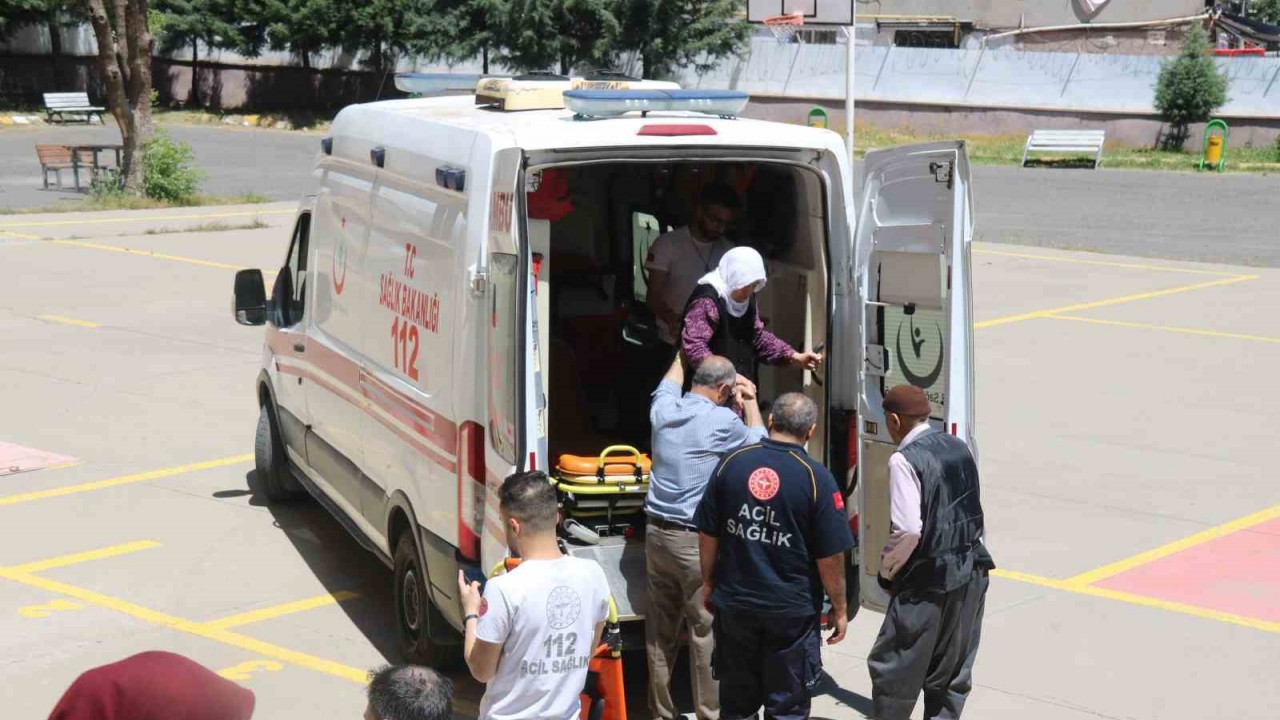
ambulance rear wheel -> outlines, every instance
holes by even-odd
[[[255,437],[255,467],[258,489],[267,500],[272,503],[285,502],[297,499],[305,495],[305,491],[292,476],[287,464],[282,441],[276,424],[267,405],[260,407],[260,414]]]
[[[394,559],[394,589],[398,642],[401,653],[408,662],[438,669],[450,669],[456,666],[461,658],[461,642],[447,644],[439,642],[440,637],[456,636],[456,632],[450,626],[430,598],[425,588],[426,576],[418,558],[414,542],[409,532],[401,533],[395,548]]]

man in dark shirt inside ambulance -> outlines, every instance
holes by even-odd
[[[841,492],[829,471],[807,455],[804,446],[815,432],[819,412],[813,400],[799,393],[787,393],[777,400],[768,421],[769,438],[727,455],[712,476],[693,520],[699,531],[704,593],[715,611],[713,668],[719,681],[722,720],[752,719],[763,705],[766,718],[782,720],[809,718],[811,695],[821,676],[819,621],[824,591],[832,600],[830,645],[840,642],[846,634],[845,553],[854,545]]]

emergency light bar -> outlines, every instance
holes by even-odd
[[[643,115],[653,112],[689,112],[720,116],[724,118],[734,118],[741,114],[750,97],[746,92],[726,90],[655,90],[571,90],[564,93],[565,106],[574,112],[577,119],[617,117],[630,112],[639,112]]]
[[[533,74],[513,78],[497,77],[484,78],[477,83],[475,92],[476,104],[506,111],[561,109],[565,107],[564,93],[573,90],[665,90],[680,90],[679,85],[674,82],[643,80],[610,74],[585,78],[542,74]]]

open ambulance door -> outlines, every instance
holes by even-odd
[[[890,437],[881,405],[884,393],[898,383],[923,387],[931,402],[931,425],[964,439],[975,452],[970,241],[972,232],[969,165],[964,144],[958,141],[901,147],[867,153],[855,236],[856,278],[860,316],[859,408],[857,417],[858,471],[857,503],[860,515],[860,603],[883,611],[889,599],[877,582],[881,552],[890,534],[889,457],[897,450]]]
[[[526,373],[529,312],[528,245],[522,241],[523,193],[519,189],[522,182],[524,155],[520,148],[508,147],[494,150],[484,241],[470,279],[473,295],[481,301],[484,338],[477,393],[486,403],[487,426],[470,428],[484,440],[459,444],[471,448],[467,472],[459,465],[459,483],[470,490],[459,495],[460,547],[464,556],[474,555],[485,574],[508,555],[499,508],[499,490],[504,479],[517,470],[528,469],[530,450],[525,419],[528,385]]]

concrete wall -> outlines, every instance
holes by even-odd
[[[881,128],[910,130],[914,133],[946,135],[1011,135],[1022,139],[1034,129],[1106,129],[1109,143],[1138,147],[1153,147],[1160,138],[1165,124],[1155,115],[1119,115],[1107,113],[1084,113],[1049,110],[1027,110],[953,107],[872,101],[859,101],[856,108],[857,124]],[[790,98],[753,98],[744,116],[782,122],[803,123],[812,107],[823,107],[828,113],[830,127],[838,130],[844,127],[843,103],[839,101]],[[1230,121],[1231,145],[1273,146],[1280,134],[1280,119],[1241,118]],[[1189,146],[1196,145],[1203,133],[1204,125],[1192,125]]]
[[[1154,112],[1154,88],[1162,62],[1160,57],[1082,53],[1024,52],[1014,50],[948,49],[860,46],[856,50],[856,100],[900,104],[1081,113],[1102,113],[1147,116]],[[740,89],[760,96],[841,100],[844,95],[844,45],[780,44],[769,38],[753,38],[748,55],[723,63],[706,74],[680,73],[679,80],[687,87]],[[1280,118],[1280,58],[1217,58],[1218,65],[1231,79],[1228,104],[1218,113],[1226,118]]]
[[[924,15],[953,17],[988,27],[1003,28],[1030,27],[1085,23],[1143,22],[1195,15],[1204,11],[1205,3],[1201,0],[1112,0],[1092,14],[1085,11],[1087,4],[1080,0],[872,0],[858,3],[858,15]]]
[[[265,111],[337,109],[349,104],[404,96],[394,89],[394,81],[371,72],[333,69],[305,69],[296,67],[244,66],[200,62],[199,72],[202,106],[217,110],[251,109]],[[55,69],[48,56],[0,54],[0,106],[42,107],[42,93],[56,91],[87,91],[94,104],[105,105],[105,90],[97,72],[95,58],[63,56]],[[192,67],[190,62],[155,57],[152,64],[153,84],[163,104],[186,104],[191,92]]]

